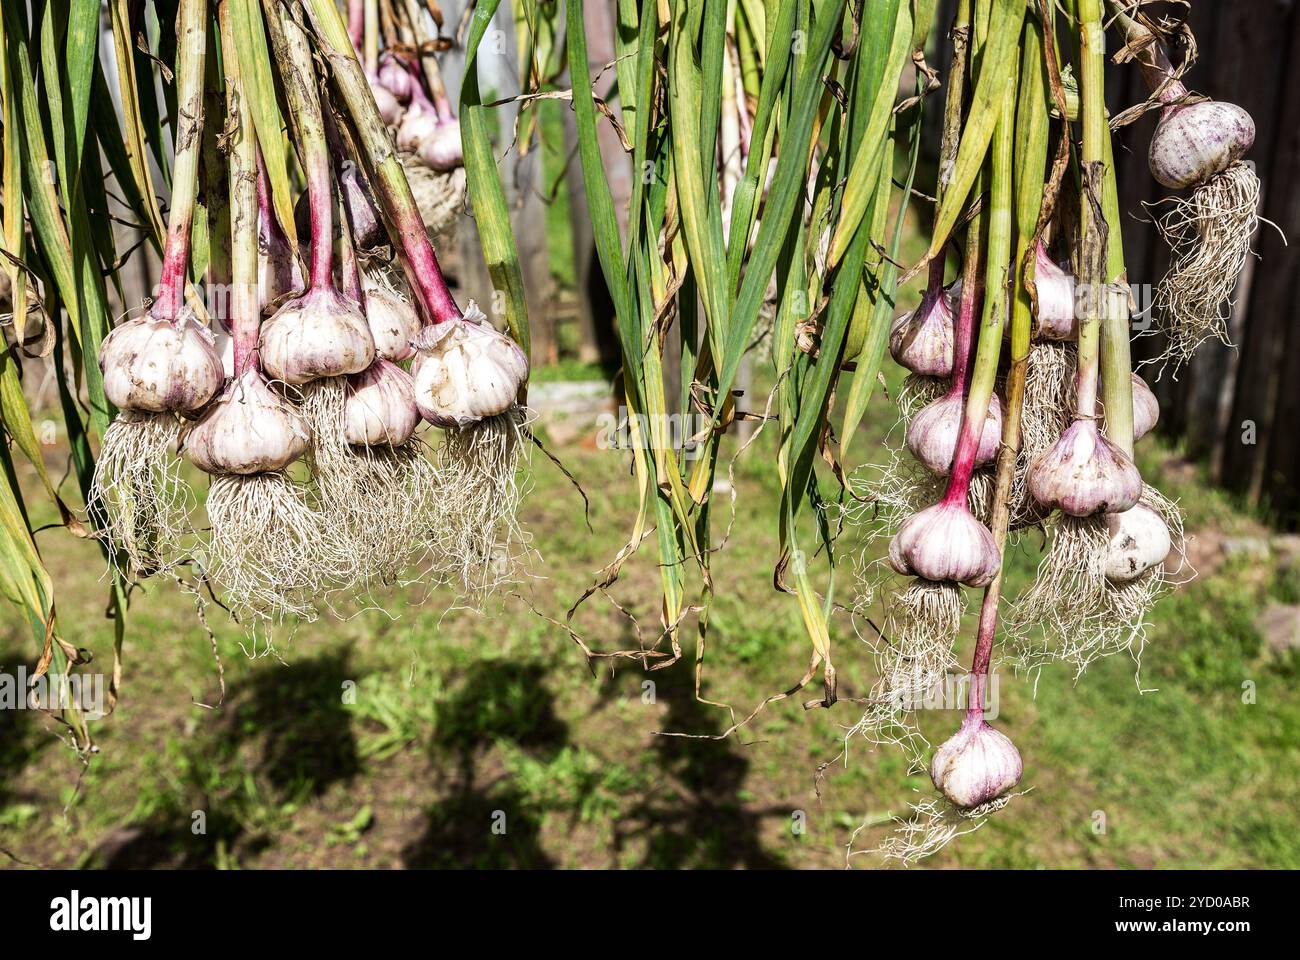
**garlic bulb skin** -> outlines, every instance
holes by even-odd
[[[398,126],[396,137],[396,143],[399,149],[408,152],[415,152],[426,137],[432,134],[438,125],[438,119],[433,110],[415,102],[407,109]]]
[[[950,393],[928,404],[914,415],[907,427],[906,443],[912,455],[936,476],[945,476],[949,474],[961,431],[965,399],[962,395]],[[991,399],[976,453],[975,467],[984,466],[994,461],[1000,448],[1002,428],[1002,405],[995,393]]]
[[[973,587],[986,586],[996,575],[1002,562],[997,545],[988,529],[976,519],[964,505],[940,502],[913,515],[904,522],[891,542],[888,556],[891,567],[900,574],[917,576],[927,580],[957,582]]]
[[[1121,449],[1100,434],[1095,421],[1079,419],[1067,428],[1058,441],[1029,466],[1027,474],[1028,489],[1037,502],[1050,509],[1058,509],[1071,516],[1083,517],[1129,510],[1139,501],[1142,491],[1142,480],[1136,465]]]
[[[1254,120],[1246,110],[1234,104],[1209,100],[1192,104],[1165,107],[1152,138],[1148,158],[1152,176],[1164,186],[1175,189],[1189,187],[1204,183],[1236,161],[1253,145],[1255,134]]]
[[[897,319],[891,329],[889,345],[891,355],[895,361],[913,373],[924,376],[951,377],[953,365],[953,309],[944,291],[940,290],[933,293],[927,292],[916,310]]]
[[[439,121],[435,128],[419,143],[418,154],[424,164],[437,172],[448,172],[464,164],[460,127],[458,119],[452,118],[444,121]]]
[[[262,326],[259,350],[263,368],[270,378],[294,385],[304,384],[315,379],[357,373],[369,366],[375,357],[374,343],[366,320],[357,304],[330,287],[311,288],[304,296],[288,301]]]
[[[390,55],[384,57],[383,63],[379,67],[376,81],[402,105],[408,104],[412,98],[416,81],[398,60]]]
[[[1106,577],[1113,582],[1120,583],[1130,582],[1164,561],[1172,547],[1170,532],[1162,516],[1149,506],[1140,503],[1126,512],[1107,515],[1106,521],[1110,537],[1107,548],[1105,570]]]
[[[1078,321],[1074,298],[1074,278],[1049,257],[1043,244],[1039,240],[1035,261],[1035,281],[1039,305],[1037,335],[1044,339],[1059,341],[1072,341],[1078,338]]]
[[[932,758],[930,772],[934,785],[958,808],[969,809],[987,803],[1014,787],[1023,774],[1023,762],[1017,749],[1010,739],[984,721],[983,717],[968,715],[955,735],[939,746]]]
[[[376,356],[395,362],[401,362],[415,355],[415,350],[411,342],[421,332],[421,322],[412,303],[381,281],[366,274],[363,278],[363,300],[366,318],[375,346]]]
[[[402,115],[402,107],[397,98],[382,82],[375,78],[369,78],[369,85],[381,118],[386,125],[391,127],[399,121]]]
[[[1151,431],[1159,420],[1159,402],[1144,380],[1135,373],[1131,375],[1133,391],[1132,409],[1133,413],[1133,436],[1135,442]]]
[[[306,451],[310,437],[306,423],[295,407],[270,388],[263,375],[251,365],[240,377],[229,384],[221,397],[186,437],[185,447],[191,463],[210,474],[247,475],[284,469]]]
[[[410,438],[419,422],[420,415],[415,403],[414,384],[411,376],[395,364],[383,358],[377,358],[370,368],[348,378],[344,412],[345,439],[349,444],[361,446],[400,445]]]
[[[432,424],[442,427],[462,427],[510,410],[528,374],[528,361],[521,348],[510,338],[492,327],[480,309],[471,300],[462,320],[452,320],[425,327],[413,342],[418,354],[413,367],[416,403],[422,416]]]
[[[99,361],[106,398],[119,409],[155,413],[192,413],[203,407],[217,392],[224,381],[224,369],[211,332],[187,310],[178,320],[158,319],[149,315],[119,324],[104,339],[101,345]]]

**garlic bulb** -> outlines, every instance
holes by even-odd
[[[914,415],[907,428],[906,443],[911,453],[932,473],[942,477],[949,474],[961,431],[965,399],[960,393],[950,393],[927,405]],[[975,457],[975,468],[994,462],[1000,449],[1002,428],[1002,406],[995,393],[991,398]]]
[[[385,57],[378,70],[377,79],[379,84],[384,88],[402,105],[408,104],[412,98],[416,81],[402,64],[394,57],[390,55]]]
[[[276,224],[272,224],[264,213],[259,213],[258,232],[259,247],[258,266],[259,301],[262,311],[275,307],[282,299],[304,289],[304,278],[299,259]]]
[[[1068,515],[1081,517],[1126,511],[1137,503],[1142,493],[1142,480],[1136,465],[1125,453],[1101,434],[1095,421],[1079,419],[1067,428],[1057,442],[1030,465],[1027,474],[1028,487],[1035,500],[1046,507],[1059,509]]]
[[[355,303],[329,287],[311,288],[305,295],[285,303],[261,328],[260,353],[263,368],[271,378],[296,385],[320,378],[357,373],[369,366],[374,359],[375,349],[366,319]]]
[[[375,346],[376,356],[399,363],[415,355],[415,349],[410,342],[421,332],[421,322],[411,302],[393,290],[383,281],[366,274],[363,278],[363,301],[366,318]]]
[[[988,529],[973,516],[963,503],[940,502],[913,515],[901,525],[889,547],[889,563],[896,572],[934,581],[953,581],[975,587],[988,585],[1000,569],[1001,559],[997,545]]]
[[[369,81],[370,88],[380,115],[384,123],[388,126],[392,126],[399,121],[402,115],[402,108],[396,96],[378,79],[371,77]]]
[[[433,133],[438,123],[438,118],[431,108],[414,102],[405,112],[398,126],[395,140],[400,151],[415,152],[426,137]]]
[[[509,410],[528,374],[527,357],[515,342],[492,327],[472,300],[466,310],[464,319],[444,322],[425,327],[415,339],[414,345],[418,353],[413,369],[416,402],[422,416],[436,426],[464,426]]]
[[[224,369],[211,332],[187,311],[176,321],[145,316],[119,324],[102,341],[99,358],[105,394],[110,402],[120,409],[156,413],[170,412],[189,413],[199,410],[218,392],[224,380]]]
[[[952,374],[954,349],[953,342],[953,310],[948,298],[942,290],[926,293],[917,309],[895,321],[891,329],[889,344],[891,355],[897,363],[916,374],[935,377],[947,377]]]
[[[1132,581],[1150,569],[1163,562],[1173,546],[1168,526],[1161,515],[1149,506],[1140,503],[1129,510],[1107,516],[1106,520],[1110,537],[1107,548],[1105,574],[1109,580],[1119,583]]]
[[[1078,322],[1074,299],[1074,278],[1049,257],[1043,244],[1039,240],[1035,260],[1035,281],[1039,305],[1037,334],[1043,339],[1061,341],[1076,340],[1078,335]]]
[[[1134,373],[1130,375],[1133,388],[1133,441],[1139,440],[1154,428],[1159,419],[1159,404],[1154,394],[1144,380]]]
[[[383,241],[385,232],[368,185],[353,161],[345,160],[340,166],[338,174],[340,190],[345,205],[354,243],[360,250],[368,250]]]
[[[244,475],[281,470],[305,453],[310,439],[308,428],[296,408],[269,387],[265,379],[255,366],[250,366],[238,379],[231,382],[218,400],[186,437],[185,448],[192,463],[209,474],[235,474]]]
[[[419,422],[420,415],[415,403],[413,382],[410,375],[386,359],[378,358],[369,368],[348,378],[344,415],[346,440],[349,444],[369,446],[385,445],[398,446],[410,438]]]
[[[1152,175],[1164,186],[1172,188],[1191,187],[1205,182],[1240,158],[1252,146],[1255,136],[1255,125],[1249,113],[1238,105],[1210,100],[1187,105],[1166,107],[1152,137],[1149,153],[1149,164]]]
[[[447,172],[463,165],[463,155],[460,126],[458,119],[452,118],[438,123],[434,129],[419,143],[418,155],[427,166],[436,171]]]
[[[1017,785],[1023,772],[1023,762],[1017,749],[1010,739],[984,721],[982,715],[968,715],[955,735],[938,747],[931,761],[930,773],[934,785],[957,807],[968,809],[987,803]]]

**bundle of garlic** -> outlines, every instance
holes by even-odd
[[[390,17],[379,18],[377,0],[348,0],[350,38],[356,50],[361,51],[366,74],[380,117],[393,130],[407,178],[428,232],[435,237],[449,232],[459,218],[464,203],[466,186],[460,128],[445,89],[436,59],[428,49],[434,38],[428,36],[424,10],[414,3],[397,3]],[[380,50],[381,33],[384,50]]]

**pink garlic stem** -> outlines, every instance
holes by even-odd
[[[348,32],[356,52],[361,53],[363,45],[365,12],[364,0],[348,0]]]
[[[187,212],[179,211],[171,218],[165,243],[164,258],[161,270],[159,295],[149,312],[154,318],[175,321],[179,315],[183,303],[189,256],[189,243],[192,221],[192,208]]]
[[[404,57],[394,54],[394,59],[412,77],[412,101],[432,111],[441,119],[442,115],[435,104],[425,91],[422,77],[416,65]]]
[[[257,152],[257,200],[260,217],[259,222],[267,235],[268,246],[273,249],[289,249],[290,245],[274,207],[270,181],[261,150],[259,145]]]
[[[972,660],[966,717],[968,721],[982,720],[984,713],[984,692],[987,685],[991,662],[991,654],[995,637],[998,618],[998,603],[984,603],[981,608],[976,645]]]
[[[1140,67],[1144,80],[1152,92],[1159,90],[1158,99],[1165,104],[1173,104],[1187,95],[1187,88],[1173,76],[1174,70],[1161,42],[1156,38],[1135,57]],[[1134,19],[1130,17],[1117,4],[1117,14],[1114,21],[1130,44],[1152,37],[1151,31]],[[1167,114],[1171,109],[1167,106],[1162,113]],[[1160,85],[1168,83],[1162,90]]]
[[[983,282],[977,270],[969,270],[964,276],[958,314],[954,328],[954,355],[953,388],[949,394],[964,393],[971,359],[973,340],[974,317],[978,313],[983,294]],[[964,415],[946,492],[942,503],[949,505],[960,505],[965,508],[970,481],[974,471],[976,458],[985,426],[984,417],[976,419]]]

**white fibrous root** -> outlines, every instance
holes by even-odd
[[[1048,509],[1058,509],[1072,517],[1086,517],[1101,513],[1123,512],[1137,503],[1142,493],[1142,480],[1136,465],[1120,448],[1101,434],[1094,419],[1078,419],[1064,432],[1054,446],[1039,457],[1028,467],[1027,482],[1029,492],[1039,504]]]
[[[416,157],[403,158],[402,163],[411,191],[427,232],[434,237],[447,236],[460,218],[466,200],[467,182],[464,167],[459,167],[447,172],[434,171]]]
[[[517,581],[525,572],[532,554],[529,537],[519,524],[517,513],[525,490],[519,480],[523,460],[530,442],[527,436],[527,410],[514,405],[506,411],[461,428],[447,427],[437,455],[437,487],[433,498],[436,506],[433,552],[435,566],[458,584],[462,595],[471,603],[480,602],[502,585]]]
[[[520,389],[528,375],[528,360],[521,348],[511,339],[491,326],[482,312],[471,300],[463,318],[434,324],[424,328],[414,341],[418,355],[413,366],[416,403],[422,416],[436,427],[462,427],[505,413],[514,405]]]

